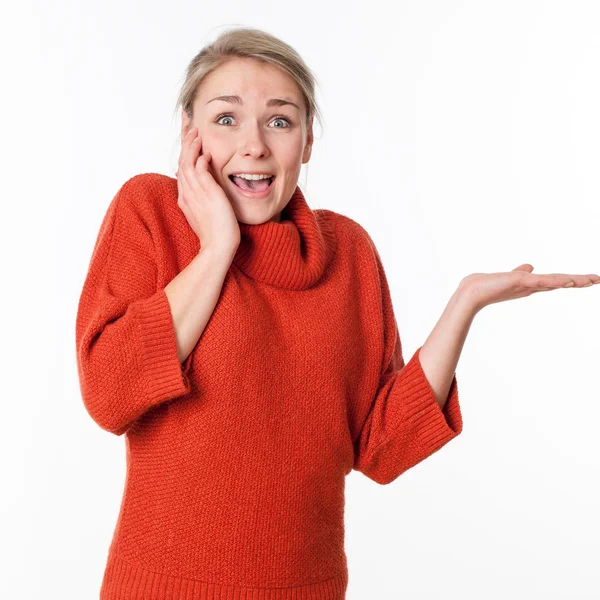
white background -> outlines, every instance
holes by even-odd
[[[23,1],[2,9],[0,32],[3,88],[1,118],[3,183],[1,229],[3,390],[0,597],[10,599],[96,599],[124,485],[126,441],[99,428],[84,410],[77,379],[74,325],[78,299],[100,223],[115,192],[130,176],[145,172],[176,173],[180,123],[171,117],[187,63],[201,48],[229,26],[257,26],[293,45],[317,75],[325,128],[317,128],[313,154],[299,181],[312,208],[326,207],[354,218],[370,232],[385,263],[406,359],[425,341],[461,278],[472,272],[509,271],[527,261],[540,273],[599,273],[600,199],[600,8],[597,2],[515,1],[277,2]],[[437,453],[384,487],[353,471],[346,485],[346,544],[350,575],[347,599],[600,599],[600,484],[599,287],[552,291],[487,307],[475,317],[456,372],[465,431]]]

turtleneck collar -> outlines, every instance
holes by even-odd
[[[289,290],[302,290],[313,286],[321,277],[335,249],[335,236],[332,222],[322,213],[313,210],[309,207],[298,185],[291,198],[282,211],[280,222],[268,221],[257,224],[239,223],[241,239],[232,263],[248,276],[258,281]]]

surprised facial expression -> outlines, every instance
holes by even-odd
[[[291,77],[276,67],[248,58],[235,58],[220,66],[203,79],[193,105],[193,119],[183,112],[184,133],[196,126],[202,142],[202,153],[210,152],[209,170],[228,197],[239,221],[254,224],[270,220],[279,221],[281,212],[290,199],[297,185],[302,164],[309,162],[313,142],[312,121],[307,122],[305,102],[299,88]],[[232,180],[232,173],[263,173],[275,176],[266,190],[260,191],[266,183],[246,183],[240,179]]]

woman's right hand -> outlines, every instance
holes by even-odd
[[[240,230],[234,210],[224,190],[215,180],[207,167],[212,157],[209,153],[201,153],[202,142],[196,127],[183,138],[178,170],[176,174],[178,186],[178,205],[184,214],[189,224],[200,240],[201,248],[213,246],[226,251],[235,252],[240,242]]]

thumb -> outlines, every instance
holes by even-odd
[[[512,270],[515,271],[519,271],[532,272],[534,268],[533,265],[529,264],[530,263],[525,263],[514,269]]]

